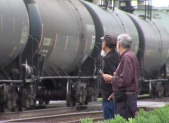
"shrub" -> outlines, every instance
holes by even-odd
[[[155,108],[154,110],[147,112],[143,110],[145,109],[140,109],[136,116],[134,117],[136,118],[131,119],[133,118],[129,118],[128,121],[119,115],[115,115],[115,119],[111,119],[103,121],[99,121],[96,123],[168,123],[169,121],[169,104],[165,104],[164,106],[159,108]],[[82,119],[81,123],[93,123],[93,119],[89,119],[85,118],[87,119]]]
[[[92,119],[87,118],[83,118],[81,121],[81,123],[93,123],[93,119],[91,118]]]

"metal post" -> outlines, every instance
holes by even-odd
[[[34,43],[33,38],[30,34],[29,36],[31,39],[32,43],[32,47],[31,56],[32,54],[31,64],[33,67],[33,53]]]
[[[19,80],[22,79],[22,73],[23,75],[22,70],[22,65],[21,67],[22,61],[22,56],[20,51],[19,57],[18,61],[19,59],[18,63],[18,67],[20,72],[19,76]]]
[[[114,12],[115,4],[115,0],[113,0],[113,10]]]
[[[145,1],[145,20],[146,18],[146,0]]]
[[[149,0],[148,1],[148,17],[150,14],[150,9]],[[149,17],[149,19],[150,19],[150,18]]]
[[[38,69],[37,77],[39,80],[39,49],[38,47],[37,56],[37,71]]]
[[[152,18],[152,0],[150,0],[150,21]]]

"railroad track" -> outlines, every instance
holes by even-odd
[[[10,120],[1,121],[1,123],[6,122],[54,122],[58,123],[65,122],[69,123],[74,122],[72,123],[79,122],[82,120],[80,119],[87,118],[95,118],[94,121],[103,120],[103,112],[101,111],[92,111],[90,112],[82,112],[70,113],[64,114],[54,115],[46,116],[36,117],[26,118],[22,118],[18,119]]]
[[[15,112],[5,113],[1,113],[0,116],[0,122],[3,122],[5,120],[11,120],[28,118],[39,117],[50,116],[63,114],[68,113],[82,112],[84,111],[88,112],[86,111],[101,111],[102,109],[101,105],[86,105],[86,106],[70,107],[54,108],[42,109],[36,110],[32,110],[20,112]]]
[[[77,123],[82,122],[80,121],[84,118],[92,118],[93,120],[93,122],[102,121],[103,121],[103,112],[101,111],[84,111],[78,112],[76,111],[73,113],[59,114],[59,113],[56,115],[52,115],[50,114],[46,116],[33,117],[25,118],[14,119],[10,120],[6,120],[0,121],[1,123],[8,122],[50,122],[63,123],[67,122],[65,123]],[[151,108],[142,107],[145,111],[149,111],[155,109],[150,107]],[[140,108],[136,109],[139,110],[139,109]],[[65,112],[67,112],[66,109]],[[62,112],[64,112],[63,110]]]
[[[59,117],[59,115],[62,115],[66,113],[68,116],[68,113],[76,113],[80,114],[81,112],[102,111],[102,107],[100,103],[94,102],[96,103],[90,104],[92,105],[87,105],[75,107],[69,107],[55,108],[51,108],[51,107],[47,109],[30,110],[28,111],[18,112],[2,113],[0,115],[0,122],[12,122],[16,121],[16,122],[20,120],[20,123],[22,119],[24,123],[25,122],[27,122],[23,120],[26,119],[28,120],[34,118],[34,119],[38,119],[38,121],[40,120],[36,117],[39,117],[43,119],[41,120],[45,120],[42,118],[42,117],[46,118],[46,120],[48,119],[49,120],[54,117]],[[145,110],[149,110],[154,108],[152,107],[153,108],[149,107],[144,107],[144,106],[142,107],[138,107],[138,111],[139,109],[140,108],[144,108]],[[97,115],[97,117],[90,115],[88,115],[94,117],[93,121],[95,121],[95,117],[96,119],[96,121],[99,117]],[[163,102],[168,101],[168,98],[161,98],[165,101]],[[159,100],[159,101],[162,99],[153,99],[157,101]],[[79,122],[79,119],[77,119],[77,122]],[[102,119],[102,114],[100,118]],[[67,117],[66,114],[65,117]],[[85,116],[81,117],[84,118],[84,117]],[[147,99],[150,100],[152,99]],[[77,116],[80,117],[82,116]],[[44,121],[45,123],[46,121]]]

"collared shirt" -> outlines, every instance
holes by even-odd
[[[138,88],[139,76],[139,63],[137,58],[133,52],[129,49],[124,52],[123,53],[120,57],[120,62],[116,70],[116,76],[115,74],[112,78],[111,84],[112,83],[113,88],[114,92],[136,92]]]
[[[111,52],[110,50],[104,58],[103,57],[104,61],[104,64],[103,73],[113,75],[113,74],[115,71],[117,67],[120,60],[120,56],[117,52],[116,50],[111,50]],[[101,86],[102,100],[104,102],[109,101],[107,100],[110,95],[113,91],[111,83],[106,83],[104,79],[102,78],[101,82]]]

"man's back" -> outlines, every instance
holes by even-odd
[[[111,50],[104,58],[104,62],[105,62],[103,70],[104,73],[113,75],[113,71],[114,73],[116,69],[120,60],[120,56],[115,50]],[[108,98],[113,91],[112,89],[112,85],[110,83],[106,83],[102,77],[101,85],[102,99],[103,102],[108,101]]]
[[[125,51],[120,57],[120,62],[118,66],[116,71],[116,75],[114,76],[118,76],[113,80],[115,81],[113,85],[114,91],[115,92],[125,91],[128,92],[136,92],[136,91],[138,87],[139,70],[139,63],[137,58],[133,52],[129,49]]]
[[[133,72],[129,74],[133,74],[134,75],[130,77],[132,77],[131,85],[127,85],[130,86],[127,88],[131,88],[127,90],[131,91],[136,92],[138,88],[139,78],[139,64],[138,60],[136,56],[133,52],[134,51],[129,50],[131,51],[129,51],[125,53],[125,57],[123,58],[125,58],[130,62],[130,66],[131,64],[133,68]]]
[[[136,91],[135,89],[136,92],[138,88],[139,78],[139,62],[135,54],[131,51],[129,52],[127,53],[129,53],[129,57],[131,57],[131,59],[133,66],[134,75],[133,79],[135,80],[131,80],[136,84],[136,89],[135,87]],[[131,90],[133,90],[132,88]]]

